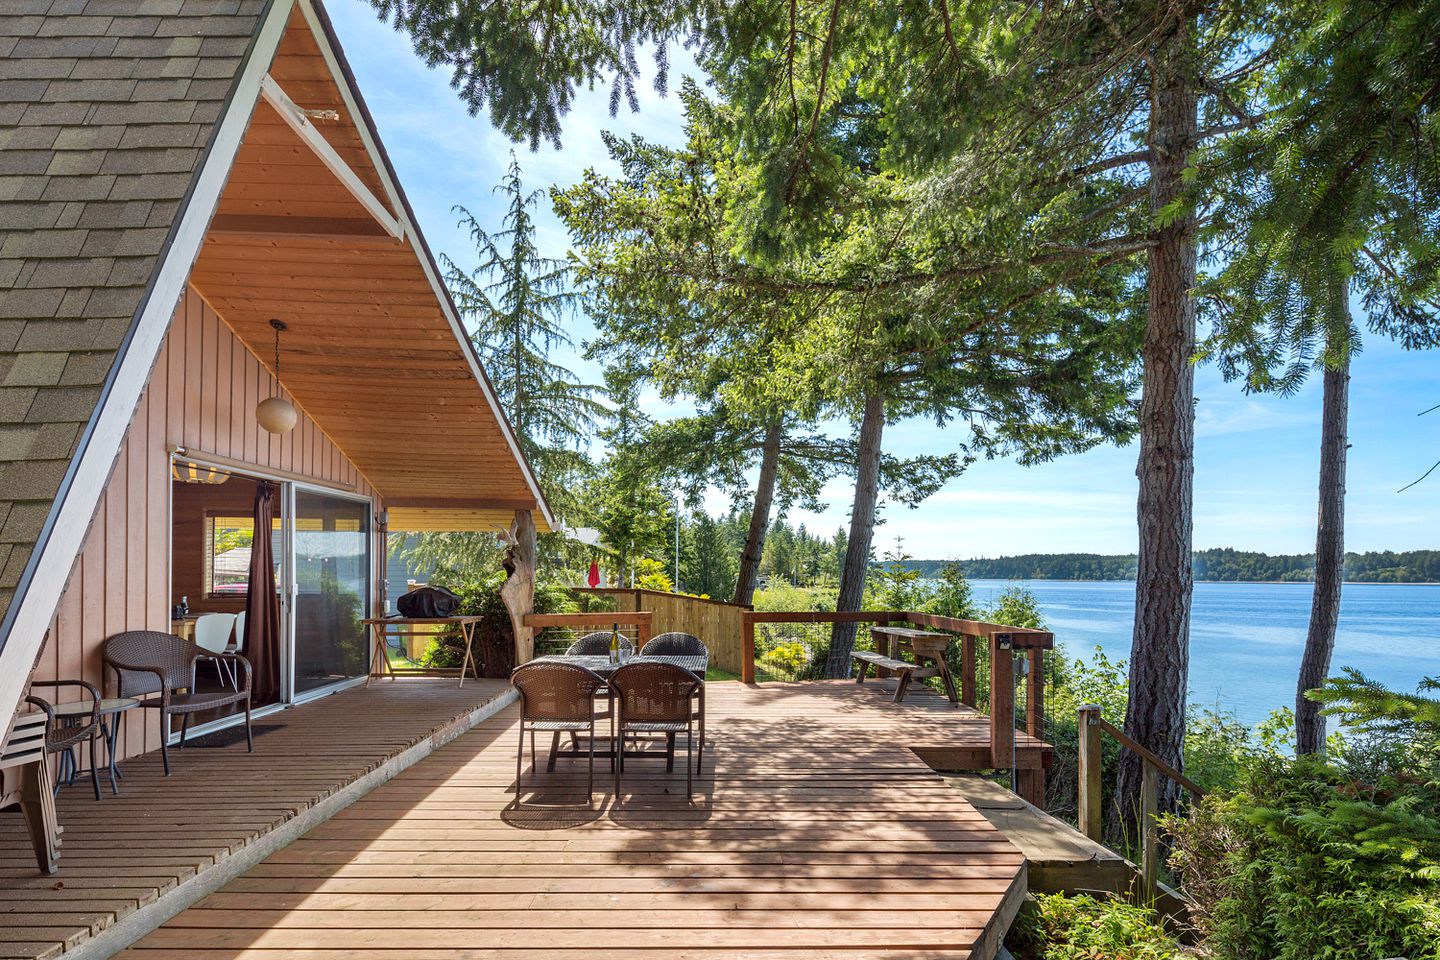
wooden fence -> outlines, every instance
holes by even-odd
[[[751,608],[716,600],[649,590],[612,588],[579,588],[575,592],[614,599],[618,610],[626,612],[647,611],[652,615],[651,636],[673,631],[690,633],[703,639],[711,651],[711,665],[727,672],[740,674],[742,665],[741,641],[743,617]]]

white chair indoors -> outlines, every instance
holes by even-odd
[[[227,652],[233,653],[242,652],[244,645],[244,633],[246,618],[246,611],[241,611],[235,615],[235,623],[232,638]]]
[[[209,653],[218,657],[229,651],[235,627],[236,615],[227,613],[206,613],[196,619],[194,640],[197,646]],[[222,684],[228,683],[232,688],[238,689],[238,680],[225,660],[214,659]]]

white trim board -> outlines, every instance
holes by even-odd
[[[278,83],[267,74],[261,81],[260,94],[316,156],[337,178],[341,184],[393,238],[404,241],[405,227],[391,212],[366,186],[312,122],[303,110],[298,107]]]
[[[108,392],[104,394],[62,501],[57,505],[49,535],[38,547],[39,557],[22,593],[15,596],[16,612],[0,658],[0,716],[13,716],[28,685],[31,671],[122,444],[195,261],[259,95],[261,83],[274,56],[296,0],[274,0],[257,29],[255,41],[237,79],[225,112],[218,120],[209,149],[196,176],[168,250],[163,253],[130,338],[119,357]]]

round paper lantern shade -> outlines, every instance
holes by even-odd
[[[293,405],[281,397],[272,397],[261,401],[256,408],[255,414],[257,421],[264,430],[275,434],[282,434],[294,428],[299,415]]]

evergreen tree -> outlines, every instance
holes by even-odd
[[[730,596],[736,575],[735,558],[726,541],[722,524],[702,511],[696,511],[684,526],[682,545],[681,581],[686,591],[720,599]]]
[[[638,380],[621,365],[607,371],[607,386],[614,403],[610,423],[598,434],[610,449],[587,499],[589,513],[602,538],[618,559],[617,583],[625,587],[640,568],[642,560],[658,563],[657,572],[670,568],[656,558],[668,556],[667,544],[674,525],[674,500],[654,482],[654,474],[642,450],[644,434],[648,421],[638,407]]]
[[[546,486],[547,497],[562,499],[588,461],[580,451],[607,410],[597,398],[599,387],[582,383],[571,371],[551,358],[557,349],[573,346],[562,325],[576,299],[569,285],[569,269],[565,262],[542,256],[536,245],[536,226],[531,212],[544,191],[525,192],[518,163],[513,154],[505,175],[494,191],[505,196],[508,205],[500,231],[489,234],[466,208],[456,207],[478,250],[479,264],[467,274],[450,257],[442,257],[447,281],[459,309],[472,326],[472,338],[525,454]]]
[[[1303,754],[1323,751],[1326,727],[1318,705],[1306,695],[1328,676],[1338,622],[1344,567],[1344,509],[1350,363],[1361,342],[1350,312],[1353,295],[1362,298],[1371,330],[1395,336],[1409,349],[1440,343],[1440,239],[1440,129],[1436,126],[1440,56],[1433,38],[1440,3],[1312,0],[1292,10],[1285,55],[1258,94],[1266,119],[1254,129],[1235,134],[1203,164],[1221,184],[1223,202],[1210,224],[1230,262],[1207,286],[1217,319],[1209,349],[1219,354],[1227,378],[1243,377],[1248,390],[1294,392],[1314,366],[1323,371],[1319,506],[1312,609],[1296,694],[1296,749]]]

